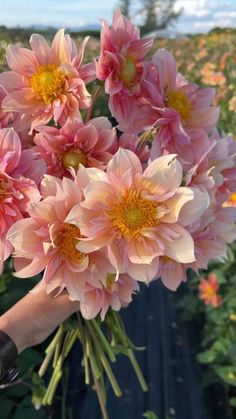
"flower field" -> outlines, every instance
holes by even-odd
[[[221,385],[227,401],[227,414],[230,419],[236,418],[236,296],[235,292],[236,278],[236,251],[235,242],[229,247],[227,260],[211,263],[208,270],[200,270],[200,278],[195,276],[191,281],[187,281],[187,285],[180,285],[184,288],[183,297],[179,298],[181,309],[186,322],[194,322],[199,325],[200,337],[198,359],[199,363],[204,365],[203,383],[207,386],[217,384]],[[165,254],[160,254],[155,248],[155,243],[162,240],[161,234],[165,237],[166,222],[173,223],[173,220],[169,221],[165,213],[159,215],[158,228],[154,230],[156,219],[157,206],[154,201],[145,199],[139,200],[139,192],[135,190],[136,184],[132,184],[133,192],[127,195],[124,190],[122,201],[115,205],[116,188],[113,184],[113,178],[106,180],[106,186],[109,190],[110,196],[114,195],[112,203],[106,209],[107,217],[99,240],[93,237],[94,220],[89,218],[91,208],[93,209],[92,218],[97,210],[95,219],[100,221],[99,216],[100,208],[99,204],[106,192],[103,185],[94,179],[96,194],[93,203],[88,195],[86,203],[88,208],[82,206],[81,218],[85,219],[81,237],[90,237],[85,245],[80,244],[79,250],[73,248],[79,235],[79,229],[76,225],[77,209],[73,212],[74,205],[80,205],[82,197],[78,195],[77,202],[74,198],[79,184],[88,185],[90,180],[81,175],[73,185],[73,192],[70,197],[71,201],[66,213],[62,228],[62,238],[58,245],[59,253],[63,260],[68,257],[74,257],[72,268],[67,268],[70,276],[75,264],[81,271],[85,262],[81,252],[92,252],[101,248],[100,242],[107,243],[112,227],[117,234],[118,240],[120,236],[124,237],[123,244],[124,248],[123,252],[132,253],[133,249],[129,248],[131,239],[135,242],[136,238],[140,236],[141,227],[133,227],[133,219],[129,219],[130,215],[127,211],[128,227],[123,221],[123,215],[127,209],[136,207],[138,220],[146,228],[152,228],[153,239],[152,246],[153,252],[152,259],[154,259],[154,249],[160,258],[160,263],[157,270],[149,278],[146,272],[146,266],[143,270],[143,282],[152,280],[155,274],[162,277],[162,281],[170,289],[175,290],[185,276],[188,268],[198,269],[207,265],[209,257],[205,263],[194,265],[196,260],[192,254],[188,258],[183,255],[178,256],[173,262],[172,256],[175,249],[171,250]],[[194,92],[195,87],[194,83],[204,88],[216,88],[216,94],[212,106],[220,106],[221,114],[217,128],[224,134],[230,134],[236,141],[236,31],[230,30],[212,32],[207,35],[185,36],[177,40],[161,39],[156,39],[147,56],[151,56],[159,49],[164,48],[173,54],[176,60],[177,68],[185,77],[191,85]],[[47,142],[45,140],[43,130],[37,134],[34,141],[46,162],[48,170],[47,174],[62,177],[68,173],[68,167],[78,168],[80,163],[101,171],[105,168],[107,161],[113,156],[116,140],[109,121],[103,122],[102,126],[93,121],[88,127],[87,122],[76,125],[76,130],[81,133],[74,138],[68,127],[63,131],[64,118],[68,116],[63,114],[64,108],[57,121],[55,108],[48,118],[40,121],[42,125],[49,123],[52,117],[63,128],[48,127]],[[34,368],[39,366],[43,358],[44,347],[29,350],[21,358],[21,369],[25,375],[21,382],[22,386],[6,388],[0,393],[1,419],[7,419],[11,417],[15,419],[23,418],[26,414],[39,419],[45,419],[52,416],[51,407],[34,411],[31,402],[37,407],[41,405],[40,401],[45,390],[44,381],[39,379],[38,375],[34,374]],[[12,270],[11,262],[7,261],[4,272],[0,278],[0,314],[5,311],[35,284],[35,280],[19,281],[11,276]],[[130,152],[121,151],[114,163],[110,164],[110,171],[115,170],[119,173],[128,168],[124,165],[131,165],[134,172],[140,178],[139,191],[142,187],[147,189],[147,185],[142,178],[150,183],[148,192],[150,196],[154,193],[155,183],[151,184],[154,169],[144,172],[139,167],[139,160],[144,162],[147,157],[145,153],[145,147],[140,146],[141,140],[137,150],[138,157],[128,157]],[[53,76],[53,80],[49,80],[53,88],[63,89],[64,84],[64,73],[57,71],[50,63],[37,71],[30,79],[32,90],[39,96],[41,95],[46,105],[51,103],[52,96],[51,91],[44,86],[42,76]],[[0,27],[0,73],[7,71],[7,65],[5,59],[6,47],[11,42],[18,46],[29,48],[28,41],[28,31],[8,31]],[[110,304],[109,297],[115,283],[116,269],[109,265],[109,283],[107,275],[104,286],[107,290],[107,303],[100,307],[100,298],[96,289],[96,296],[97,300],[94,315],[88,311],[89,303],[83,302],[80,307],[81,312],[86,319],[90,319],[100,312],[103,321]],[[187,97],[182,93],[170,89],[165,108],[174,108],[180,115],[184,122],[189,121],[192,108],[189,101],[185,107],[183,111],[177,104]],[[139,289],[134,279],[137,262],[140,269],[141,263],[137,254],[135,262],[130,263],[128,273],[131,277],[121,279],[120,292],[123,296],[123,281],[126,288],[126,295],[124,302],[130,303],[132,291]],[[93,113],[93,117],[104,116],[111,116],[107,104],[108,98],[101,94],[98,86],[98,97],[96,108],[91,110],[91,114],[87,113],[87,119]],[[94,57],[99,56],[100,43],[98,37],[91,37],[86,48],[84,63],[90,63]],[[132,89],[133,77],[132,79],[133,63],[129,55],[123,67],[122,80],[125,87]],[[178,194],[182,194],[180,199],[183,205],[194,198],[186,195],[191,191],[187,187],[187,175],[186,178],[186,189],[180,179],[175,188],[170,184],[163,185],[173,193],[175,189],[179,188]],[[87,92],[83,86],[77,96],[82,116],[86,116],[85,109],[89,108],[87,94],[94,87],[89,85]],[[174,165],[172,156],[165,166],[160,166],[160,171],[168,170],[169,176],[174,179],[174,174],[181,179],[182,173],[180,163]],[[120,143],[125,149],[127,140],[125,132],[127,120],[122,116],[122,112],[117,112],[119,119],[119,129],[124,132],[119,139]],[[75,157],[75,153],[70,153],[70,148],[73,141],[83,143],[85,155],[76,153],[76,166],[71,165],[71,159]],[[87,157],[88,137],[91,144],[95,135],[98,143],[94,146],[91,163]],[[154,124],[152,110],[155,109],[153,98],[147,87],[146,98],[150,104],[150,115],[151,125]],[[186,248],[183,252],[187,253],[189,237],[183,228],[177,225],[176,234],[183,234]],[[30,240],[22,246],[20,242],[20,248],[14,243],[15,251],[22,255],[22,248],[25,252],[26,258]],[[219,150],[214,153],[208,150],[211,168],[214,172],[214,163],[217,159]],[[101,81],[105,80],[105,74],[106,66],[97,66],[98,78]],[[114,98],[119,91],[113,80],[108,87],[111,95],[115,91]],[[178,269],[184,269],[178,274],[181,279],[171,277],[169,283],[169,272]],[[37,252],[42,253],[39,259],[43,257],[42,240],[39,236],[37,243]],[[205,210],[204,205],[204,194],[197,196],[199,206],[202,206],[202,214]],[[48,159],[47,146],[54,147],[54,159]],[[228,167],[226,162],[226,180],[229,169],[229,177],[233,185],[234,179],[231,179],[234,167]],[[67,287],[72,297],[77,298],[77,292],[68,282]],[[25,275],[25,267],[24,265],[22,277],[37,275],[40,270],[30,271]],[[176,202],[171,200],[168,204],[168,212],[175,211]],[[82,37],[78,34],[71,34],[77,44],[82,44]],[[31,209],[31,217],[38,223],[37,205],[34,213],[34,208]],[[227,243],[233,240],[222,238],[216,227],[216,238]],[[63,159],[60,153],[66,140],[68,149]],[[236,190],[231,196],[230,206],[236,206]],[[50,291],[58,286],[50,283],[53,279],[54,271],[51,278],[47,277]],[[107,148],[102,148],[102,137],[105,133],[107,137]],[[50,194],[49,187],[44,184],[45,202]],[[110,110],[118,108],[115,99],[109,102]],[[223,169],[215,163],[217,173],[214,177],[221,176]],[[53,33],[43,33],[44,37],[51,42]],[[156,415],[151,412],[143,416],[151,419],[156,419]],[[224,208],[226,205],[220,196],[225,192],[219,189],[220,203]],[[35,127],[34,123],[40,125],[36,117],[31,126],[31,134]],[[65,181],[62,188],[65,195],[69,189]],[[197,134],[193,138],[194,146],[197,151]],[[74,103],[70,97],[68,109],[72,109]],[[203,118],[202,127],[208,132],[208,127]],[[58,214],[61,210],[60,202],[52,205],[58,208]],[[122,303],[119,299],[112,304],[120,307]],[[200,96],[197,112],[201,112],[201,100]],[[234,154],[227,154],[225,159],[234,158]],[[67,246],[63,244],[63,240],[71,245],[69,252]],[[146,135],[139,137],[146,141],[150,132]],[[140,249],[140,253],[145,254],[145,245]],[[95,285],[91,284],[91,294],[87,293],[89,299]],[[211,113],[211,107],[207,104],[205,109]],[[176,138],[183,138],[176,130]],[[210,212],[214,204],[213,198],[211,207],[208,202]],[[148,76],[153,83],[151,70]],[[10,176],[15,167],[8,170]],[[194,127],[190,124],[188,128],[194,131]],[[189,215],[187,211],[184,216],[188,219]],[[169,262],[170,270],[165,270]],[[216,257],[222,253],[217,253],[217,243],[216,248]],[[212,128],[214,125],[214,117],[212,117]],[[143,216],[144,212],[148,215],[147,219]],[[199,178],[203,175],[200,168]],[[166,56],[166,61],[170,60],[170,56]],[[232,151],[235,144],[232,139]],[[212,236],[208,236],[207,240],[212,240]],[[198,230],[196,236],[196,244],[198,239]],[[137,117],[134,123],[140,122]],[[143,132],[140,127],[137,133]],[[164,249],[165,240],[161,243]],[[75,77],[74,84],[79,81]],[[199,236],[205,232],[203,228]],[[142,113],[144,108],[139,105]],[[137,132],[132,132],[134,138]],[[178,252],[181,246],[178,242]],[[63,392],[62,404],[65,397]],[[159,125],[159,132],[161,132],[161,125]],[[82,136],[86,130],[86,137]],[[221,155],[223,165],[225,161]],[[187,172],[187,165],[183,172]],[[98,260],[102,256],[98,253]],[[123,165],[127,158],[128,163]],[[179,221],[184,224],[183,218]],[[74,252],[71,256],[71,247]],[[56,143],[54,137],[58,137]],[[55,155],[59,157],[55,161]],[[182,80],[183,86],[186,82]],[[147,251],[147,261],[149,256]],[[170,145],[170,154],[172,154]],[[219,224],[221,219],[219,215]],[[37,228],[41,228],[40,224]],[[93,259],[91,263],[95,263]],[[87,76],[89,77],[89,70]],[[206,186],[208,181],[207,177]]]

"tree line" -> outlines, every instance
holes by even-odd
[[[143,22],[141,26],[141,32],[144,34],[159,29],[163,29],[167,27],[173,20],[177,19],[182,10],[176,11],[174,7],[177,0],[139,0],[139,2],[135,0],[120,0],[119,5],[121,12],[126,16],[130,18],[131,16],[131,7],[135,6],[138,10],[133,14],[141,16]]]

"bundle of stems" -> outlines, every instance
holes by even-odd
[[[132,365],[143,391],[148,391],[148,388],[140,368],[134,354],[134,350],[142,350],[145,348],[138,348],[134,346],[127,336],[123,323],[118,313],[110,310],[107,314],[103,323],[100,319],[84,320],[80,313],[77,313],[77,322],[66,322],[60,325],[53,339],[45,351],[46,355],[42,364],[38,372],[40,378],[44,376],[51,363],[53,371],[51,378],[41,400],[42,405],[52,405],[58,385],[63,375],[63,368],[64,362],[77,340],[81,342],[83,349],[83,356],[82,363],[85,373],[85,382],[87,385],[94,384],[101,409],[103,419],[109,419],[108,413],[106,407],[106,381],[109,381],[116,396],[119,397],[123,394],[120,387],[112,371],[111,364],[115,362],[117,354],[122,353],[128,357]]]

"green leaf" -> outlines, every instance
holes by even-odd
[[[231,399],[230,397],[230,405],[234,407],[236,407],[236,397],[232,397]]]
[[[9,419],[11,417],[11,413],[14,406],[14,402],[7,398],[5,398],[0,400],[1,412],[1,419]]]
[[[202,352],[197,355],[197,358],[200,363],[207,364],[211,363],[215,360],[216,356],[216,353],[214,351],[210,350],[206,350],[205,352]]]
[[[159,419],[157,415],[153,412],[152,411],[148,411],[144,413],[143,416],[144,417],[147,419]]]
[[[219,367],[215,370],[219,377],[225,382],[233,386],[236,386],[236,368],[232,366],[222,366],[224,367]]]

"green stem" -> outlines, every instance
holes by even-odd
[[[90,374],[88,358],[89,358],[89,348],[88,343],[85,338],[84,328],[79,313],[77,313],[78,322],[79,326],[79,338],[81,342],[83,348],[83,352],[84,356],[83,359],[85,371],[85,382],[88,386],[90,383]]]
[[[98,85],[95,91],[93,96],[91,105],[87,112],[86,119],[86,123],[91,119],[92,113],[98,97],[100,93],[103,88],[103,87],[101,84],[99,87]]]
[[[100,406],[101,411],[103,419],[109,419],[108,413],[106,407],[106,394],[104,386],[105,385],[101,383],[101,377],[98,381],[98,379],[96,379],[95,372],[92,365],[91,364],[91,368],[95,386],[98,399]]]
[[[91,320],[91,322],[93,326],[97,335],[101,342],[108,356],[112,363],[116,361],[116,358],[110,345],[105,336],[101,330],[101,329],[98,325],[95,319]]]
[[[42,402],[43,405],[51,405],[56,391],[58,385],[61,379],[62,375],[62,371],[59,365],[57,365],[56,368],[55,368],[52,376]]]
[[[148,390],[148,386],[143,375],[138,363],[134,354],[132,350],[130,349],[128,349],[128,356],[135,372],[141,387],[144,392],[147,392]]]
[[[90,334],[93,340],[94,345],[96,351],[105,370],[114,392],[117,397],[120,397],[122,394],[121,390],[113,373],[110,366],[108,361],[103,351],[95,333],[90,323],[88,322],[86,323],[87,327]]]
[[[85,328],[85,334],[87,353],[87,358],[89,359],[91,366],[92,369],[94,373],[94,375],[97,381],[99,379],[101,375],[101,371],[98,366],[97,364],[96,357],[93,350],[92,346],[92,342],[89,334],[87,330]]]
[[[114,322],[116,326],[118,335],[123,346],[127,348],[128,352],[128,356],[133,367],[141,387],[144,392],[148,392],[148,387],[144,377],[140,368],[137,361],[133,351],[130,347],[129,342],[129,340],[127,336],[122,322],[118,314],[112,311],[112,314]]]
[[[40,377],[43,377],[53,356],[55,349],[59,342],[61,342],[63,335],[64,331],[63,329],[63,325],[61,325],[58,330],[52,341],[47,348],[45,352],[46,354],[46,356],[40,368],[38,373]]]

